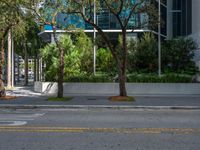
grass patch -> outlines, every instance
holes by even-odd
[[[73,97],[65,97],[61,98],[55,97],[50,97],[46,100],[51,101],[56,101],[54,102],[58,101],[65,102],[72,100],[70,99],[73,99]]]
[[[109,97],[110,102],[111,101],[118,102],[131,102],[135,101],[135,98],[131,96],[113,96]]]

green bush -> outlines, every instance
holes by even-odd
[[[185,74],[189,74],[193,75],[197,73],[197,68],[193,60],[194,55],[194,51],[197,49],[197,45],[193,39],[189,38],[188,38],[178,37],[180,38],[173,39],[165,42],[162,46],[162,67],[164,72],[171,72]]]
[[[64,50],[64,76],[75,76],[85,72],[90,73],[91,73],[93,69],[92,50],[92,43],[89,37],[83,32],[79,32],[69,35],[64,35],[60,36],[59,41],[60,45]],[[45,71],[44,69],[45,79],[47,81],[56,81],[58,80],[59,64],[59,51],[55,43],[49,43],[51,44],[47,44],[44,48],[40,49],[41,55],[46,64]]]
[[[144,72],[156,72],[157,68],[158,65],[156,64],[158,63],[157,58],[158,60],[157,53],[157,41],[152,33],[146,33],[139,39],[131,39],[128,44],[128,71],[131,72],[137,71]]]
[[[193,39],[189,38],[180,37],[178,38],[166,41],[163,41],[161,48],[162,48],[161,52],[162,70],[165,73],[169,73],[188,74],[193,75],[197,73],[198,71],[193,60],[194,55],[194,51],[197,49],[197,45]],[[128,65],[127,67],[129,72],[152,73],[156,73],[158,68],[158,56],[157,41],[154,36],[153,34],[147,33],[146,33],[138,40],[133,39],[129,41],[128,46]]]
[[[127,77],[127,82],[134,83],[191,83],[192,81],[192,77],[191,75],[177,74],[165,74],[160,77],[159,78],[157,74],[138,74],[134,73],[136,74],[128,74]],[[82,74],[80,75],[67,77],[65,78],[65,82],[87,82],[92,83],[90,82],[97,83],[114,82],[114,77],[107,74],[100,74],[94,75]]]
[[[81,64],[78,51],[76,50],[75,49],[70,36],[68,35],[63,35],[61,36],[60,37],[59,42],[61,46],[64,50],[64,59],[65,63],[64,68],[64,75],[74,75],[79,73],[80,71],[80,64]],[[56,81],[58,80],[59,64],[59,51],[55,43],[49,43],[51,44],[47,44],[44,48],[40,49],[41,55],[46,64],[45,71],[44,69],[45,75],[46,82],[47,81]]]
[[[82,31],[80,32],[76,32],[70,33],[73,35],[71,35],[74,46],[75,44],[75,49],[78,53],[78,54],[80,61],[80,72],[83,73],[83,72],[86,73],[92,73],[93,71],[93,44],[90,38],[91,37],[89,37]]]
[[[100,47],[97,51],[96,62],[97,66],[96,67],[97,71],[101,72],[112,73],[116,71],[114,71],[116,68],[115,62],[109,49],[101,48]]]
[[[65,82],[92,82],[96,83],[101,82],[113,82],[112,79],[112,77],[107,75],[93,75],[83,74],[79,74],[81,75],[67,77],[65,78]]]

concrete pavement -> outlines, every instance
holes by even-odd
[[[139,109],[200,109],[200,95],[136,95],[134,96],[136,100],[137,101],[131,102],[112,102],[108,100],[108,96],[88,96],[90,95],[82,96],[77,96],[69,95],[73,97],[73,99],[72,100],[65,102],[57,102],[47,101],[48,96],[46,95],[42,95],[41,93],[37,93],[33,91],[33,87],[31,86],[27,86],[29,87],[17,87],[13,90],[11,91],[7,91],[7,94],[10,95],[17,96],[17,99],[13,100],[1,100],[0,103],[0,108],[44,108],[46,109],[51,108],[84,109]]]

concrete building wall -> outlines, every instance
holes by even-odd
[[[196,34],[197,32],[200,33],[200,0],[192,0],[192,34]]]
[[[198,46],[198,48],[195,53],[195,61],[199,68],[200,70],[200,0],[192,0],[192,33],[191,37],[197,42]]]

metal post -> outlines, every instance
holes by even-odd
[[[36,63],[37,61],[37,66],[36,64],[37,68],[36,66],[37,70],[36,68],[37,72],[36,70],[37,74],[36,72],[37,76],[37,77],[36,81],[40,81],[39,74],[40,76],[40,68],[39,70],[40,59],[38,55],[37,59]]]
[[[39,62],[39,81],[42,81],[41,75],[42,77],[42,75],[41,62],[42,61],[40,57]]]
[[[20,66],[19,59],[19,55],[17,55],[17,75],[18,73],[17,80],[18,84],[20,81]]]
[[[96,47],[95,43],[96,37],[96,30],[94,27],[94,44],[93,57],[93,70],[94,76],[96,73]],[[94,24],[96,24],[96,4],[95,0],[94,1]]]
[[[40,78],[40,56],[38,59],[38,65],[37,66],[38,72],[37,75],[38,73],[37,77],[37,81],[41,81]]]
[[[43,67],[42,69],[43,65],[42,58],[40,60],[40,81],[43,81]]]
[[[159,9],[158,10],[158,74],[160,78],[161,74],[161,1],[159,0],[158,3],[159,1],[158,6]]]
[[[55,43],[55,41],[53,33],[51,33],[51,43]]]

